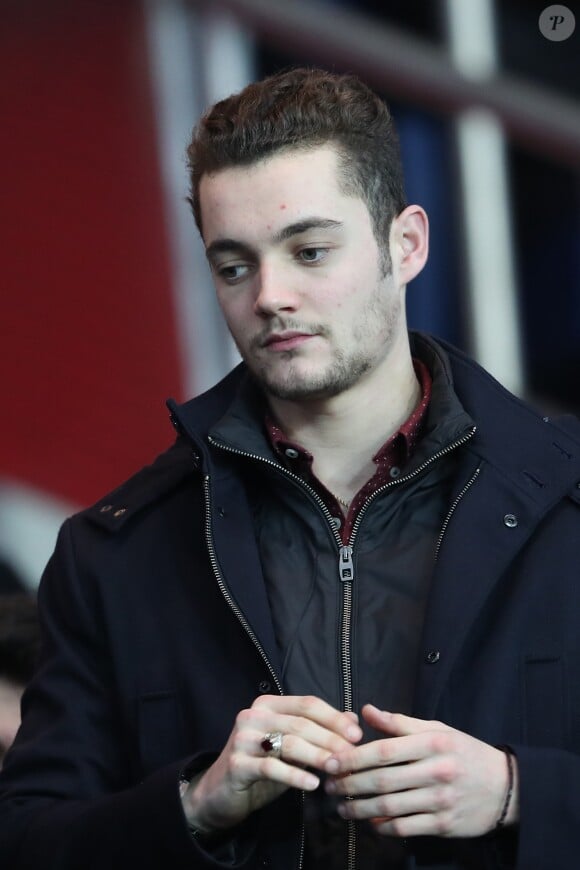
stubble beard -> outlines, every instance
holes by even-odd
[[[306,373],[300,370],[298,360],[300,350],[285,351],[280,354],[280,362],[286,362],[288,367],[283,376],[276,377],[269,367],[250,365],[254,375],[266,393],[275,398],[288,401],[311,401],[334,397],[352,387],[370,367],[370,361],[362,355],[347,355],[339,349],[334,352],[332,360],[325,369],[317,372]],[[295,360],[298,365],[293,365]]]
[[[236,341],[239,352],[256,380],[265,392],[275,398],[287,401],[314,401],[333,397],[351,388],[369,371],[377,365],[377,355],[369,352],[369,336],[381,332],[381,347],[388,348],[392,345],[393,337],[401,315],[401,305],[398,298],[389,301],[385,289],[379,284],[373,296],[368,300],[367,305],[352,333],[351,351],[347,352],[340,347],[335,347],[330,362],[321,370],[313,372],[300,371],[299,359],[302,353],[300,348],[279,352],[277,368],[278,373],[281,361],[287,365],[283,375],[277,374],[269,364],[261,361],[250,351],[246,352]],[[325,325],[318,325],[308,330],[331,342],[332,337]],[[283,328],[301,330],[302,325],[286,323]],[[253,347],[258,348],[261,341],[255,340]],[[382,330],[377,330],[377,325],[382,323]]]

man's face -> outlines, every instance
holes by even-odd
[[[338,183],[338,156],[331,146],[281,153],[249,167],[230,168],[202,178],[200,188],[203,234],[221,308],[243,359],[267,392],[276,398],[294,401],[327,398],[349,390],[363,379],[383,378],[392,349],[406,331],[402,292],[391,272],[385,276],[368,209],[361,199],[343,194]]]

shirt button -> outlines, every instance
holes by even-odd
[[[332,517],[330,522],[333,529],[337,530],[341,528],[342,522],[341,518],[337,517]]]
[[[506,514],[503,520],[505,525],[509,528],[514,528],[518,526],[518,521],[517,517],[513,514]]]
[[[286,448],[284,452],[287,458],[295,460],[299,457],[299,453],[296,449],[292,448]]]
[[[389,472],[390,477],[394,479],[398,478],[399,477],[401,472],[400,468],[396,466],[392,466]]]
[[[426,662],[430,664],[436,664],[440,659],[440,652],[437,650],[432,650],[427,653],[426,658]]]

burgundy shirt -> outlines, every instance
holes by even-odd
[[[313,455],[299,444],[289,440],[270,415],[266,415],[265,424],[270,441],[274,450],[284,461],[292,472],[302,477],[321,497],[331,513],[341,524],[340,528],[343,545],[347,545],[356,518],[366,500],[383,485],[399,476],[403,467],[409,459],[422,433],[431,396],[432,380],[430,373],[425,364],[417,359],[413,359],[414,370],[421,388],[421,400],[408,418],[401,426],[382,446],[373,457],[376,469],[373,475],[358,491],[350,504],[345,517],[342,507],[336,498],[312,472]]]

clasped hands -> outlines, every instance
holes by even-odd
[[[257,809],[273,800],[289,787],[312,792],[322,785],[328,793],[345,798],[338,803],[338,813],[345,819],[367,819],[380,834],[401,837],[428,835],[446,837],[473,837],[483,835],[495,827],[509,789],[505,752],[444,724],[383,711],[367,703],[360,712],[368,725],[384,736],[361,745],[362,732],[356,714],[338,711],[319,698],[307,696],[260,696],[248,710],[240,711],[227,744],[215,763],[194,781],[182,801],[190,824],[206,832],[233,827]],[[265,733],[282,732],[281,757],[265,754],[261,746]],[[518,813],[517,767],[513,794],[505,824],[514,824]]]

